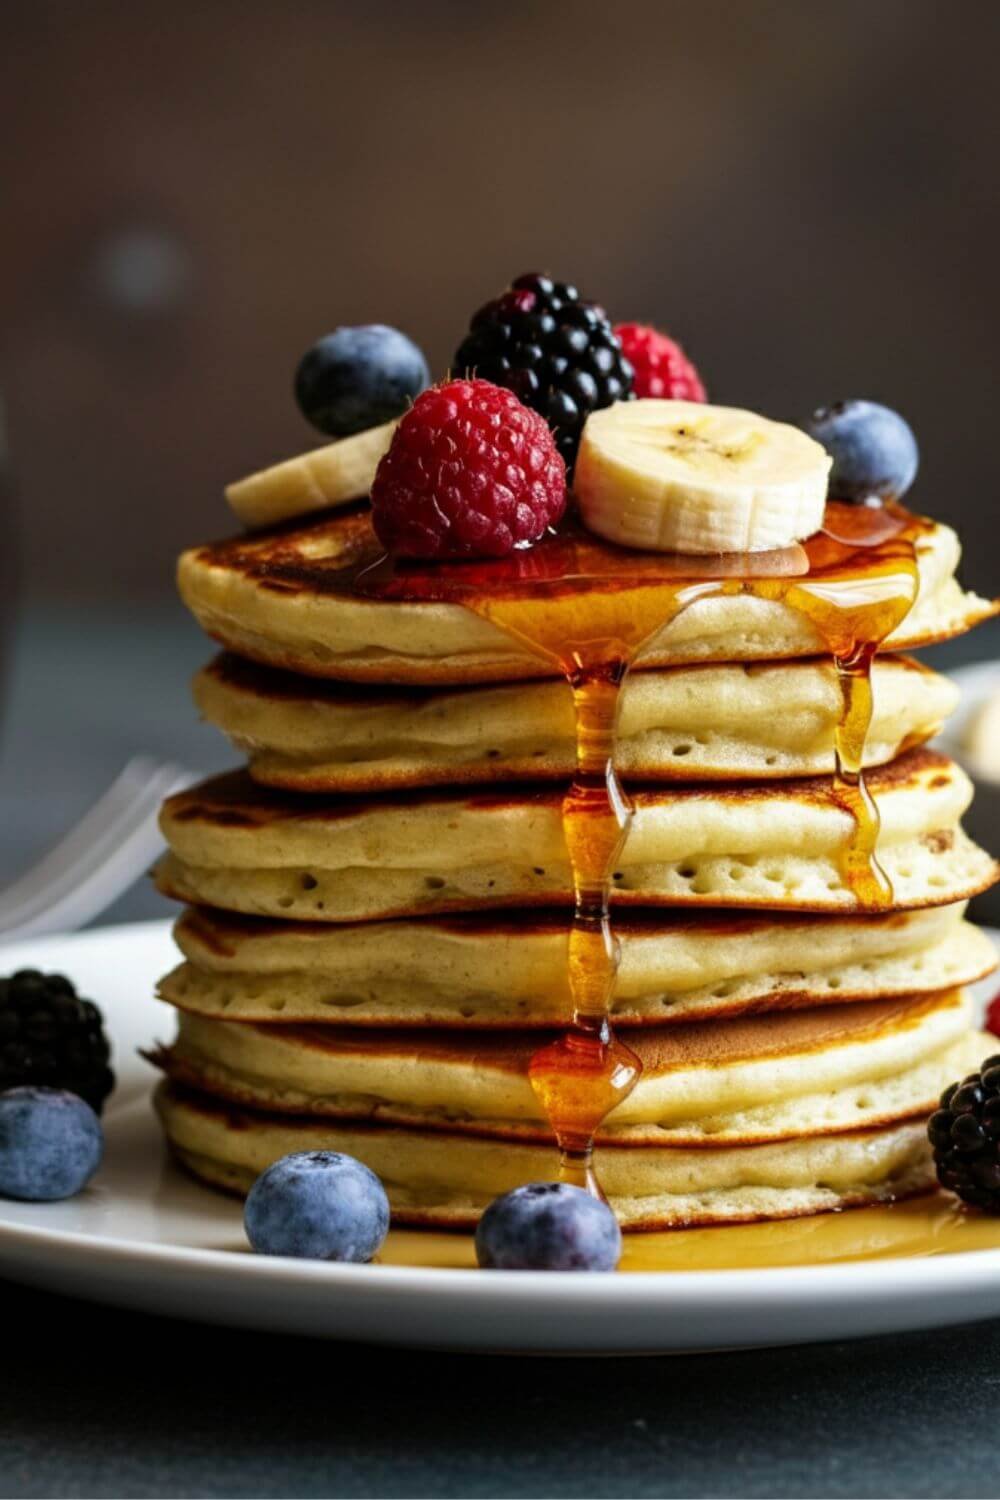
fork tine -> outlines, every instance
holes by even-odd
[[[86,838],[77,838],[78,830],[43,862],[43,868],[36,867],[18,883],[16,889],[0,897],[0,929],[17,925],[26,920],[40,907],[44,908],[73,888],[114,855],[115,851],[139,826],[152,821],[164,792],[177,783],[178,776],[166,768],[153,781],[132,793],[131,800],[126,802],[119,797],[103,804],[104,819],[87,818]]]
[[[104,910],[147,869],[161,846],[158,830],[151,816],[132,831],[128,838],[117,847],[111,856],[85,878],[53,900],[38,908],[32,915],[12,929],[2,930],[3,939],[24,938],[57,931],[74,930],[84,925]]]
[[[139,782],[145,768],[142,762],[132,762],[108,791],[63,841],[24,876],[0,895],[0,914],[11,919],[24,908],[34,905],[40,896],[52,894],[55,887],[71,883],[85,870],[94,866],[126,834],[136,821],[148,815],[148,810],[158,800],[163,787],[164,776],[157,774],[151,781],[148,774]]]
[[[92,859],[95,843],[111,834],[119,821],[128,816],[138,797],[142,797],[150,783],[150,763],[140,756],[129,763],[99,800],[87,812],[76,826],[30,870],[0,893],[0,905],[5,910],[33,897],[39,887],[46,887],[64,871],[80,861]]]
[[[162,797],[191,779],[181,768],[139,756],[127,766],[113,785],[70,834],[37,865],[0,896],[0,933],[8,940],[12,935],[54,930],[71,924],[69,916],[78,912],[76,926],[88,920],[107,905],[142,873],[161,845],[154,817]]]

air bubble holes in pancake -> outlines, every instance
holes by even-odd
[[[739,988],[740,980],[730,980],[718,986],[711,991],[711,998],[716,999],[723,999],[727,998],[731,995]]]

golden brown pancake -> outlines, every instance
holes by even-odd
[[[181,793],[166,802],[160,821],[170,852],[157,871],[161,890],[181,900],[256,915],[339,922],[503,907],[570,904],[571,878],[562,830],[560,789],[536,785],[473,793],[401,793],[366,799],[301,796],[258,788],[245,773],[231,773]],[[622,905],[738,907],[824,911],[856,910],[859,904],[842,871],[842,857],[856,825],[828,779],[759,784],[634,789],[635,816],[612,883],[612,900]],[[866,781],[882,817],[877,855],[892,884],[894,909],[953,903],[987,887],[995,879],[995,863],[965,837],[958,823],[971,798],[971,782],[955,764],[935,752],[919,749],[871,773]]]
[[[238,655],[305,675],[371,682],[462,684],[552,675],[539,660],[496,626],[456,604],[387,602],[357,596],[356,580],[381,554],[367,507],[189,550],[179,560],[178,583],[182,597],[208,634]],[[661,631],[641,656],[639,666],[669,666],[694,662],[760,660],[830,654],[814,625],[789,605],[739,594],[698,600]],[[954,531],[935,524],[916,543],[921,590],[911,612],[886,644],[892,650],[907,649],[957,635],[994,612],[994,605],[962,591],[953,577],[961,552]]]
[[[194,680],[194,697],[202,716],[222,730],[248,759],[251,776],[262,784],[298,791],[348,792],[531,779],[567,779],[576,764],[571,690],[556,680],[438,690],[376,687],[292,676],[223,653]],[[811,659],[773,663],[687,667],[632,673],[623,688],[616,754],[617,769],[625,777],[660,781],[761,779],[833,773],[834,735],[843,707],[843,692],[831,660]],[[936,734],[959,697],[952,683],[907,658],[889,655],[872,667],[873,716],[866,740],[865,766],[879,765]]]
[[[219,1019],[283,1024],[329,1022],[357,1026],[545,1027],[571,1024],[574,1011],[567,978],[568,915],[516,912],[335,925],[255,918],[192,907],[179,918],[174,933],[185,961],[161,982],[159,994],[180,1009]],[[963,919],[964,905],[959,904],[878,916],[807,916],[689,911],[623,914],[614,927],[622,955],[610,1011],[617,1027],[645,1026],[779,1009],[811,1007],[929,992],[971,983],[995,967],[996,953],[987,935]]]
[[[900,1199],[932,1188],[935,1180],[923,1120],[868,1131],[713,1150],[647,1147],[597,1148],[596,1165],[608,1199],[624,1229],[637,1231],[786,1218]],[[524,1182],[552,1179],[554,1155],[549,1148],[518,1141],[497,1142],[462,1134],[262,1113],[223,1103],[170,1082],[157,1090],[156,1103],[168,1141],[179,1161],[203,1181],[242,1195],[271,1162],[292,1151],[326,1149],[345,1152],[365,1162],[385,1183],[395,1224],[470,1229],[492,1198]]]
[[[686,1145],[747,1144],[886,1124],[930,1112],[944,1087],[965,1069],[971,1005],[960,990],[933,995],[766,1014],[726,1021],[642,1029],[628,1041],[642,1068],[639,1082],[602,1125],[598,1138],[607,1144]],[[551,1133],[528,1077],[531,1060],[546,1033],[370,1030],[325,1026],[273,1026],[209,1019],[180,1012],[176,1040],[156,1057],[171,1077],[213,1094],[260,1109],[466,1131],[493,1137],[551,1141]]]

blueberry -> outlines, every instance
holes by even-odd
[[[484,1268],[518,1270],[614,1271],[621,1254],[621,1234],[615,1215],[606,1204],[580,1188],[560,1183],[534,1183],[519,1187],[493,1201],[480,1219],[475,1238],[478,1263]]]
[[[0,1094],[0,1196],[30,1201],[47,1201],[67,1198],[79,1192],[93,1176],[103,1156],[103,1134],[96,1113],[83,1099],[66,1091],[24,1085]]]
[[[918,446],[911,428],[898,413],[880,404],[862,400],[841,401],[815,412],[806,425],[806,429],[833,457],[833,465],[829,480],[829,498],[859,503],[871,499],[901,498],[913,483],[919,464]]]
[[[276,1161],[255,1181],[246,1201],[244,1219],[246,1232],[254,1251],[264,1254],[349,1262],[369,1262],[385,1240],[389,1223],[389,1204],[384,1188],[376,1175],[356,1158],[340,1153],[323,1150],[293,1153]]]
[[[420,349],[403,333],[384,324],[342,327],[320,339],[302,358],[295,376],[295,397],[306,419],[323,432],[334,437],[345,437],[399,417],[430,382],[428,365]]]

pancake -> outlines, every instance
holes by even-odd
[[[931,995],[765,1014],[718,1023],[693,1023],[636,1031],[628,1041],[643,1065],[638,1084],[604,1121],[597,1138],[608,1144],[711,1146],[720,1142],[745,1144],[882,1125],[931,1111],[944,1086],[968,1069],[970,1004],[962,990]],[[180,1012],[176,1040],[156,1056],[170,1076],[206,1092],[260,1109],[460,1130],[497,1137],[549,1141],[552,1135],[527,1075],[532,1056],[548,1034],[356,1030],[331,1026],[274,1026],[215,1020]]]
[[[531,778],[562,779],[571,775],[575,764],[574,720],[569,687],[555,680],[444,691],[371,688],[294,677],[224,654],[196,677],[193,694],[201,714],[248,756],[250,773],[259,783],[300,791],[347,792]],[[618,728],[616,766],[625,776],[654,780],[755,779],[833,774],[834,732],[843,708],[843,694],[832,661],[816,660],[735,666],[723,664],[634,673],[625,681]],[[874,709],[865,749],[865,766],[882,764],[935,735],[958,701],[958,691],[949,681],[903,656],[878,658],[872,670]]]
[[[160,823],[170,850],[156,872],[161,891],[187,902],[263,916],[341,922],[502,907],[569,904],[571,887],[558,788],[516,786],[494,793],[395,793],[369,799],[334,799],[266,791],[240,771],[209,780],[166,801]],[[624,905],[692,905],[828,911],[855,910],[858,901],[842,875],[839,861],[855,827],[829,779],[754,785],[635,789],[635,816],[612,883],[612,901]],[[973,794],[970,780],[955,764],[936,752],[918,749],[869,774],[868,785],[882,818],[877,854],[894,887],[894,909],[954,903],[993,883],[995,863],[965,836],[958,824]]]
[[[183,600],[209,635],[235,653],[263,663],[312,676],[381,683],[463,684],[551,675],[542,663],[496,626],[456,604],[383,602],[356,596],[352,588],[358,575],[382,554],[366,507],[186,551],[179,561],[178,584]],[[640,658],[640,666],[664,666],[702,662],[756,661],[829,654],[816,628],[791,606],[738,594],[697,600],[653,639]],[[961,555],[957,535],[944,525],[931,525],[916,544],[920,587],[916,603],[887,644],[890,649],[905,649],[958,635],[994,612],[994,605],[962,590],[953,577]]]
[[[596,1167],[610,1203],[625,1230],[650,1230],[784,1218],[894,1200],[932,1189],[935,1179],[923,1120],[874,1130],[756,1146],[708,1150],[646,1147],[597,1148]],[[167,1138],[178,1160],[206,1183],[242,1194],[271,1162],[292,1151],[326,1149],[345,1152],[367,1163],[385,1183],[395,1224],[470,1229],[491,1199],[526,1181],[551,1180],[553,1168],[551,1149],[520,1142],[498,1143],[466,1135],[263,1114],[217,1102],[171,1083],[159,1088],[155,1101]]]
[[[178,920],[174,936],[186,960],[160,983],[159,994],[178,1008],[209,1017],[283,1024],[323,1021],[356,1026],[449,1026],[481,1028],[569,1025],[573,1012],[567,978],[568,918],[519,913],[331,926],[257,919],[192,907]],[[930,992],[973,982],[996,966],[991,940],[963,918],[963,904],[878,916],[791,917],[689,912],[647,918],[627,915],[615,924],[622,955],[611,1012],[617,1027],[654,1024]]]

